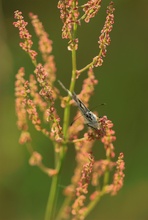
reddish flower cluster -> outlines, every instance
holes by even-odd
[[[60,0],[58,3],[58,8],[60,9],[60,13],[61,13],[60,17],[63,22],[62,33],[62,38],[68,39],[70,40],[69,43],[68,49],[70,50],[75,49],[75,51],[78,47],[78,40],[77,38],[73,38],[73,34],[72,34],[74,27],[75,24],[79,24],[78,17],[79,17],[78,6],[78,0],[74,1],[70,0]]]
[[[110,186],[110,190],[112,195],[116,195],[118,191],[122,188],[125,175],[123,171],[124,171],[125,167],[125,163],[123,159],[124,158],[124,154],[122,153],[121,152],[116,163],[116,169],[113,180],[113,184],[111,185]]]
[[[95,130],[88,132],[88,138],[89,142],[91,140],[97,140],[95,139],[99,140],[107,134],[108,127],[108,123],[111,122],[106,118],[108,117],[104,116],[100,118],[98,118],[98,122],[99,122],[101,128],[97,130]]]
[[[42,157],[41,154],[37,153],[39,152],[34,151],[32,155],[29,160],[29,164],[32,166],[40,165],[42,161]]]
[[[115,132],[116,131],[112,130],[113,124],[110,120],[106,120],[105,134],[104,135],[101,140],[104,145],[105,151],[106,149],[106,155],[108,159],[108,157],[110,158],[114,158],[115,155],[114,150],[114,146],[112,142],[114,142],[116,139],[115,135],[114,137]]]
[[[79,219],[83,219],[83,212],[85,208],[84,207],[84,202],[86,198],[86,194],[88,193],[88,184],[89,184],[92,171],[94,160],[93,156],[92,155],[87,153],[84,157],[86,158],[84,159],[89,161],[87,162],[85,162],[82,167],[81,175],[80,179],[76,188],[76,198],[73,205],[72,206],[72,215],[75,217],[71,218],[74,220]]]
[[[26,108],[26,99],[30,91],[28,87],[28,81],[25,81],[24,77],[25,73],[24,72],[24,68],[20,68],[20,69],[16,75],[15,90],[15,94],[16,98],[15,101],[15,105],[17,116],[17,125],[20,130],[21,130],[21,134],[19,139],[19,143],[22,144],[26,143],[31,141],[30,133],[28,131],[27,115]]]
[[[41,126],[41,122],[38,114],[36,105],[41,102],[40,96],[36,96],[32,90],[34,88],[33,85],[30,88],[31,83],[28,82],[30,81],[25,81],[24,76],[24,68],[21,68],[16,76],[15,91],[16,101],[16,111],[18,120],[17,123],[18,127],[22,132],[20,136],[19,142],[22,144],[32,141],[30,135],[28,131],[27,116],[28,115],[30,120],[31,120],[33,125],[34,125],[37,131],[42,130]],[[29,99],[30,95],[34,95],[32,96],[36,98],[33,100]],[[39,99],[38,101],[36,100]]]
[[[29,93],[26,93],[26,89],[24,87],[25,82],[24,77],[25,73],[24,72],[24,68],[20,68],[17,74],[16,74],[15,91],[15,97],[16,95],[15,104],[18,119],[17,121],[17,125],[20,130],[22,130],[26,131],[28,128],[26,116],[26,112],[25,108],[26,108],[24,101],[24,99],[27,95]]]
[[[40,50],[42,54],[43,58],[45,62],[45,67],[40,64],[36,66],[35,72],[37,81],[33,75],[30,75],[30,81],[26,81],[24,78],[24,70],[22,67],[20,70],[16,77],[17,77],[15,92],[16,90],[16,111],[18,118],[18,126],[22,131],[21,137],[20,139],[20,143],[24,143],[31,140],[29,133],[27,133],[28,126],[27,125],[27,114],[37,130],[41,130],[45,135],[53,138],[59,142],[61,139],[62,129],[59,123],[59,118],[54,107],[54,101],[57,95],[57,90],[55,87],[54,90],[52,84],[55,79],[55,72],[56,70],[54,61],[54,57],[50,54],[52,50],[52,41],[48,39],[48,35],[45,31],[41,23],[36,15],[30,14],[31,19],[37,35],[38,35],[39,39]],[[24,43],[21,43],[21,45],[25,51],[27,51],[31,57],[32,60],[35,60],[35,53],[31,49],[33,43],[31,39],[31,36],[26,28],[27,22],[24,21],[23,17],[21,12],[17,10],[14,16],[17,21],[18,22],[14,22],[14,26],[19,29],[20,38],[24,40]],[[43,112],[51,123],[52,124],[51,133],[45,129],[41,127],[41,121],[38,114],[37,107]],[[37,82],[41,88],[39,92]],[[48,100],[49,102],[49,108],[48,105]]]
[[[51,55],[52,49],[52,40],[50,40],[48,36],[49,36],[46,31],[45,31],[43,26],[41,22],[39,21],[38,16],[33,14],[34,13],[30,13],[30,17],[32,21],[32,24],[34,28],[35,32],[39,39],[39,49],[41,53],[44,62],[45,62],[44,66],[43,66],[46,71],[46,83],[48,80],[48,85],[49,83],[52,87],[53,93],[53,97],[56,98],[58,91],[55,87],[52,86],[53,82],[56,80],[56,76],[55,71],[56,73],[56,68],[55,64],[54,57],[55,56]]]
[[[60,121],[60,119],[56,112],[55,108],[54,107],[54,100],[55,100],[53,96],[53,91],[51,87],[46,79],[47,78],[47,74],[44,67],[40,64],[39,63],[35,70],[36,78],[37,76],[37,81],[39,82],[41,89],[39,93],[45,100],[50,102],[50,106],[47,110],[46,112],[48,120],[47,118],[47,120],[52,122],[52,126],[50,136],[52,139],[54,135],[56,141],[61,141],[62,131],[62,129],[59,123]]]
[[[83,8],[84,13],[85,11],[85,22],[89,23],[87,22],[89,22],[91,18],[95,17],[95,16],[99,10],[101,6],[101,1],[103,0],[89,0],[87,3],[82,6]]]
[[[43,100],[39,93],[37,82],[34,75],[32,73],[29,78],[30,96],[31,94],[32,99],[33,99],[36,106],[38,106],[41,112],[45,112],[47,108],[47,102]]]
[[[50,101],[53,106],[55,98],[56,95],[54,94],[55,92],[53,89],[51,84],[52,82],[50,84],[48,73],[45,68],[42,64],[38,64],[34,72],[36,74],[37,80],[41,88],[42,88],[39,93],[40,93],[41,96],[46,100],[50,100]]]
[[[26,28],[26,27],[28,23],[23,20],[25,18],[22,16],[22,12],[21,12],[17,10],[17,11],[14,12],[14,18],[18,20],[15,22],[13,22],[14,26],[18,28],[19,30],[19,34],[21,39],[25,41],[23,42],[21,42],[20,45],[24,51],[26,51],[30,56],[33,61],[35,60],[37,54],[36,51],[32,50],[31,48],[33,44],[32,39],[31,41],[32,36],[31,36]]]
[[[61,141],[62,131],[62,129],[59,123],[60,121],[59,117],[57,115],[56,111],[54,107],[54,99],[52,95],[52,90],[51,88],[46,81],[46,74],[45,70],[41,64],[39,64],[36,69],[35,71],[37,79],[38,82],[41,88],[40,93],[38,90],[37,84],[35,79],[33,75],[30,76],[30,83],[29,81],[25,81],[24,76],[24,70],[25,69],[21,68],[16,76],[17,80],[16,81],[15,87],[16,103],[16,112],[18,117],[18,121],[17,123],[20,130],[22,130],[22,133],[20,137],[20,141],[19,142],[23,144],[31,140],[30,135],[27,131],[28,130],[27,119],[27,113],[29,117],[29,118],[36,129],[36,130],[41,131],[48,137],[50,133],[50,137],[58,142]],[[52,125],[51,130],[51,132],[47,131],[46,129],[41,127],[41,121],[37,110],[37,106],[39,106],[40,110],[44,112],[48,118]],[[48,108],[47,104],[49,100],[49,106]],[[29,98],[32,97],[33,99]]]
[[[41,125],[41,121],[38,114],[36,106],[33,100],[29,99],[24,100],[26,101],[26,110],[28,114],[29,118],[32,122],[33,125],[35,126],[36,130],[40,131],[41,130],[41,126],[39,125]]]
[[[30,143],[31,141],[31,137],[29,132],[27,131],[22,130],[21,135],[20,133],[19,143],[21,144]]]
[[[103,62],[103,57],[107,56],[106,55],[107,50],[106,48],[110,43],[111,42],[110,35],[109,35],[112,30],[114,22],[114,13],[113,15],[114,10],[115,10],[113,6],[113,2],[111,2],[107,8],[107,13],[106,11],[107,15],[106,19],[103,29],[101,31],[101,35],[100,35],[98,43],[99,43],[99,48],[101,49],[99,55],[94,58],[93,61],[94,66],[101,66]]]
[[[107,9],[107,15],[106,19],[105,24],[101,32],[101,35],[100,35],[98,43],[99,43],[99,47],[102,51],[102,56],[105,57],[106,53],[106,46],[107,46],[110,44],[111,40],[109,34],[112,30],[114,22],[114,15],[113,13],[115,9],[113,7],[113,2],[111,2]]]
[[[32,13],[29,14],[29,15],[32,21],[32,24],[34,28],[36,34],[39,38],[39,49],[43,57],[44,61],[46,61],[48,56],[52,51],[52,39],[51,41],[48,37],[47,31],[46,33],[42,24],[39,20],[37,15],[35,15]]]

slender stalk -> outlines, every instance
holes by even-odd
[[[55,203],[53,202],[55,202],[56,194],[57,186],[56,188],[58,181],[58,175],[54,175],[56,176],[53,176],[51,186],[48,200],[47,205],[45,216],[45,220],[51,220],[55,219],[53,217],[53,212]]]
[[[77,70],[77,74],[79,74],[83,72],[93,66],[95,62],[95,58],[93,61],[81,69],[79,70]],[[97,56],[98,57],[100,57],[102,53],[102,48]]]
[[[57,188],[60,176],[60,173],[63,161],[64,158],[66,153],[67,145],[68,144],[64,143],[61,150],[59,154],[59,161],[57,161],[57,165],[56,167],[59,173],[57,174],[59,175],[53,176],[51,187],[47,204],[46,212],[45,216],[45,220],[53,220],[54,218],[54,211],[56,206]],[[68,141],[68,129],[70,117],[70,104],[69,106],[70,96],[64,111],[63,130],[63,135],[66,142]],[[71,79],[70,88],[71,93],[74,89],[76,78],[76,52],[75,48],[73,48],[72,53],[72,75]],[[74,23],[73,30],[73,39],[75,39],[77,27],[77,25],[78,24]],[[64,205],[63,209],[65,207]],[[56,156],[55,158],[57,158]]]
[[[62,165],[62,164],[64,157],[60,157],[56,152],[55,154],[55,160],[56,158],[56,154],[59,157],[59,158],[56,163],[56,169],[58,172],[58,174],[52,177],[52,181],[50,190],[48,199],[47,203],[45,216],[45,220],[54,220],[54,213],[56,206],[57,190],[60,177],[60,173]],[[63,156],[63,154],[61,155]]]
[[[90,68],[93,64],[94,62],[93,61],[87,65],[83,68],[77,71],[79,74]]]
[[[63,129],[63,135],[66,142],[68,141],[68,135],[69,137],[68,131],[70,116],[70,104],[69,106],[70,96],[69,99],[67,103],[67,105],[64,112]],[[74,90],[76,78],[76,51],[74,47],[72,50],[72,74],[70,86],[69,90],[72,92]],[[60,171],[61,165],[66,153],[67,145],[65,144],[63,144],[63,147],[60,154],[61,156],[60,160],[61,159],[59,167],[59,171]],[[73,31],[73,39],[75,39],[76,35],[77,28],[77,24],[75,23],[74,22]],[[55,191],[55,189],[58,183],[58,178],[54,181],[53,179],[53,188]],[[63,205],[62,208],[61,213],[63,209],[64,209],[65,205],[71,201],[71,199],[69,199],[64,203],[64,207]],[[54,198],[52,199],[49,198],[48,205],[49,203],[54,201]],[[47,212],[51,211],[51,207],[49,211],[48,209]],[[49,220],[50,218],[46,219],[44,220]],[[56,196],[55,194],[53,197]],[[52,188],[51,189],[52,191]]]
[[[63,134],[66,142],[67,140],[68,142],[68,132],[67,132],[69,124],[70,114],[70,106],[68,102],[67,104],[67,105],[64,112],[64,116],[63,129]],[[73,69],[72,70],[72,74],[70,88],[69,90],[72,92],[74,89],[76,77],[76,51],[74,50],[72,50],[72,65]],[[70,100],[70,96],[69,99],[68,101]]]

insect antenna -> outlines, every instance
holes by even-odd
[[[83,115],[81,115],[79,116],[71,122],[70,126],[72,126],[75,121],[81,117],[83,117]]]
[[[66,88],[60,80],[58,80],[58,82],[65,91],[72,97],[72,93],[67,89]]]

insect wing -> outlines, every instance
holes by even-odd
[[[76,103],[83,116],[85,120],[85,123],[90,127],[96,129],[100,129],[100,123],[98,121],[98,117],[85,106],[83,102],[79,99],[77,97],[75,93],[74,94],[73,92],[72,97]]]
[[[101,128],[101,126],[99,122],[98,121],[98,117],[85,106],[84,104],[77,96],[74,92],[72,93],[67,89],[65,87],[60,81],[58,81],[61,86],[64,90],[68,92],[68,93],[75,102],[77,105],[83,116],[85,120],[85,123],[90,127],[97,130]]]
[[[73,100],[75,101],[79,109],[82,113],[84,116],[89,110],[83,103],[76,95],[73,91],[72,96]]]

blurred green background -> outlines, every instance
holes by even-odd
[[[116,197],[107,196],[102,199],[93,212],[87,219],[115,220],[148,220],[148,158],[148,131],[147,127],[148,119],[148,28],[148,0],[137,1],[133,0],[115,0],[115,22],[111,37],[112,41],[102,67],[95,69],[96,77],[99,81],[96,91],[90,102],[90,106],[95,106],[100,103],[106,102],[108,106],[98,107],[100,115],[107,115],[114,123],[117,139],[115,143],[116,151],[116,156],[120,152],[124,152],[126,165],[124,186]],[[18,45],[19,41],[18,30],[12,26],[13,18],[13,12],[18,9],[22,11],[26,21],[29,21],[28,16],[29,12],[37,13],[50,37],[53,41],[53,54],[54,52],[57,68],[57,77],[67,86],[69,85],[71,68],[71,61],[70,52],[67,51],[67,41],[61,39],[61,30],[62,24],[59,18],[59,12],[56,6],[58,1],[38,0],[1,0],[0,5],[0,95],[0,188],[0,220],[42,220],[43,218],[49,190],[50,186],[50,179],[36,167],[30,167],[28,164],[29,155],[25,147],[18,144],[19,132],[16,126],[16,119],[14,101],[14,87],[15,75],[19,67],[24,66],[26,71],[26,76],[33,72],[33,67],[27,55],[21,49]],[[82,24],[78,31],[79,40],[78,61],[78,69],[83,67],[92,60],[98,51],[98,46],[97,41],[106,15],[105,13],[106,7],[109,1],[104,1],[99,14],[88,24]],[[51,143],[32,129],[33,130],[34,148],[42,154],[46,165],[52,167],[53,161],[52,155],[53,151]],[[68,153],[68,157],[63,172],[62,184],[65,185],[69,184],[69,179],[72,174],[74,165],[73,150],[72,147]],[[86,73],[79,78],[76,87],[76,91],[78,94],[81,88],[82,81],[86,75]],[[34,38],[34,45],[37,46],[37,41],[30,23],[29,29]],[[95,145],[95,154],[101,155],[99,146]]]

